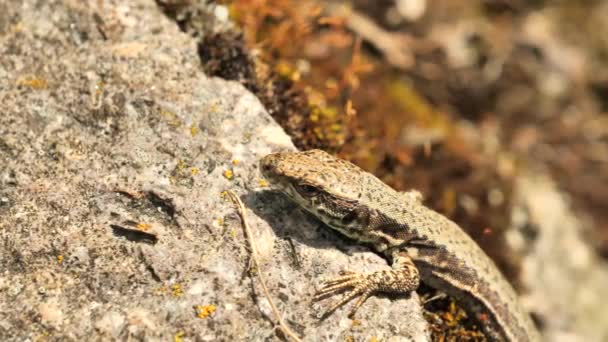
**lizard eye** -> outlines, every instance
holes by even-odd
[[[298,189],[301,194],[307,196],[313,196],[317,194],[318,193],[318,189],[315,187],[310,185],[304,184],[299,186],[298,185]]]

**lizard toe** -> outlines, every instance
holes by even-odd
[[[319,289],[315,295],[314,299],[319,299],[327,297],[327,296],[353,287],[357,285],[360,281],[361,280],[353,279],[355,280],[346,281],[342,283],[338,284],[331,285],[326,285]]]
[[[351,274],[337,277],[326,280],[323,283],[323,288],[334,285],[341,284],[348,282],[357,278],[361,278],[363,275],[357,273],[353,273]]]
[[[328,316],[336,310],[353,299],[354,298],[361,295],[361,294],[365,292],[365,288],[362,286],[357,286],[350,291],[346,294],[338,301],[331,305],[323,315],[323,317],[327,317]]]

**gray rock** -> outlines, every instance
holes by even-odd
[[[527,175],[521,176],[515,190],[516,195],[513,221],[516,225],[508,237],[512,245],[527,249],[522,269],[522,281],[527,289],[522,298],[527,307],[541,318],[544,324],[544,336],[547,341],[565,342],[576,341],[608,341],[608,312],[604,304],[608,295],[608,265],[595,254],[584,237],[585,229],[589,229],[589,222],[575,214],[569,204],[566,196],[558,191],[550,178],[542,175]],[[531,247],[521,243],[521,235],[536,235],[536,241]]]
[[[341,310],[321,322],[315,314],[329,302],[311,304],[310,299],[323,278],[335,276],[341,269],[372,270],[388,267],[382,258],[339,237],[262,185],[256,160],[273,151],[295,148],[254,96],[237,83],[206,77],[200,68],[195,42],[162,14],[152,1],[103,1],[103,9],[78,2],[38,2],[29,0],[2,7],[0,46],[0,101],[3,105],[0,124],[0,341],[45,338],[53,340],[112,339],[170,340],[179,335],[185,340],[275,340],[281,338],[273,327],[273,318],[258,281],[249,272],[250,254],[236,210],[221,192],[235,190],[245,201],[251,227],[258,242],[262,268],[275,301],[291,328],[306,340],[344,340],[348,335],[356,339],[428,340],[427,332],[416,293],[408,298],[370,298],[358,316],[360,323],[355,325]],[[214,312],[200,319],[196,312],[204,307]]]

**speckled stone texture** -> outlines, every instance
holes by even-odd
[[[280,195],[265,190],[257,168],[257,159],[273,151],[294,149],[290,140],[268,115],[256,98],[239,84],[206,77],[201,70],[195,42],[163,14],[153,1],[0,1],[0,292],[0,340],[130,340],[168,341],[178,337],[185,341],[248,340],[280,340],[280,334],[273,329],[270,309],[258,283],[249,275],[250,255],[234,205],[221,195],[230,188],[243,197],[273,298],[292,329],[307,341],[340,340],[351,336],[356,340],[428,340],[418,297],[370,298],[359,312],[357,323],[345,317],[347,308],[320,322],[315,315],[327,302],[311,305],[311,298],[323,278],[335,276],[342,269],[374,271],[388,268],[384,259],[335,235]]]
[[[281,335],[273,329],[270,309],[258,283],[249,274],[250,255],[234,206],[220,195],[229,188],[243,197],[272,295],[290,327],[307,341],[342,341],[351,336],[356,340],[423,341],[428,339],[418,297],[371,297],[358,312],[358,322],[347,319],[348,306],[320,322],[314,314],[332,301],[312,305],[310,300],[323,279],[335,276],[342,269],[371,272],[388,268],[385,259],[344,239],[279,195],[265,190],[257,168],[257,160],[269,152],[294,149],[290,141],[255,98],[238,83],[209,78],[201,71],[196,42],[163,14],[154,1],[0,0],[0,341],[128,340],[169,341],[179,336],[183,341],[279,340]],[[585,221],[573,214],[566,197],[547,181],[524,176],[518,188],[509,243],[527,255],[522,268],[523,299],[544,323],[543,333],[549,341],[604,341],[608,338],[607,321],[608,278],[606,265],[593,254],[582,236]],[[524,234],[536,234],[536,242],[530,247]]]

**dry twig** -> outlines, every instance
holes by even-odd
[[[240,216],[250,245],[253,261],[256,268],[258,277],[263,290],[275,317],[278,322],[278,327],[288,336],[294,341],[301,342],[300,338],[286,325],[282,318],[282,316],[273,302],[265,282],[258,258],[257,248],[246,218],[245,208],[239,197],[232,191],[228,190],[230,197],[237,206],[237,209]]]
[[[382,52],[390,64],[398,68],[406,70],[414,66],[415,60],[412,49],[413,38],[408,35],[401,33],[394,33],[386,31],[369,18],[351,8],[343,6],[327,6],[326,9],[330,15],[344,17],[346,26],[365,40],[369,42]]]

